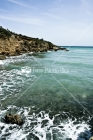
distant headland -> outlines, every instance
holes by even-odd
[[[29,37],[24,35],[18,34],[8,30],[7,28],[7,30],[5,29],[1,26],[0,27],[0,60],[6,59],[6,56],[16,56],[24,53],[31,52],[48,52],[46,51],[51,50],[52,52],[52,50],[56,51],[60,49],[61,50],[69,51],[66,48],[62,47],[61,48],[48,41],[46,41],[42,39]]]

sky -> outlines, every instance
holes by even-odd
[[[2,26],[5,28],[17,33],[37,38],[43,38],[44,40],[51,41],[53,44],[63,46],[93,46],[93,0],[0,0],[0,26]]]

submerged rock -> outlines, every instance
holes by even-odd
[[[20,125],[24,124],[23,123],[23,121],[20,116],[21,115],[16,114],[6,114],[5,119],[6,122],[9,123]]]

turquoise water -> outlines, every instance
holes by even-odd
[[[6,60],[0,61],[0,94],[1,114],[0,112],[1,120],[0,124],[1,128],[0,135],[1,139],[6,139],[10,140],[12,139],[19,140],[17,139],[24,140],[67,140],[88,140],[92,134],[91,125],[92,127],[93,103],[93,47],[70,47],[68,52],[64,51],[36,53],[32,53],[20,55],[21,56],[7,58]],[[21,127],[14,125],[9,124],[5,124],[3,118],[7,111],[8,112],[21,114],[25,121],[23,126]]]

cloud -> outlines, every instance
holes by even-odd
[[[16,4],[20,6],[31,8],[35,9],[36,8],[30,5],[25,4],[21,2],[14,0],[6,0],[12,3]]]
[[[42,19],[31,17],[24,17],[12,15],[13,16],[4,16],[0,15],[0,19],[2,19],[12,21],[18,22],[26,24],[30,24],[40,26],[44,25],[44,21]]]
[[[81,2],[85,7],[85,5],[88,6],[88,4],[86,0],[81,0]]]
[[[91,4],[92,6],[91,1],[81,0],[81,10],[83,10],[87,15],[91,15],[92,16],[93,12],[92,8],[93,9],[91,6]]]
[[[47,13],[43,13],[43,15],[53,18],[62,20],[62,18],[53,14]]]
[[[5,12],[8,10],[2,9],[0,7],[0,11]]]
[[[62,0],[56,0],[53,2],[58,3],[62,2]]]

